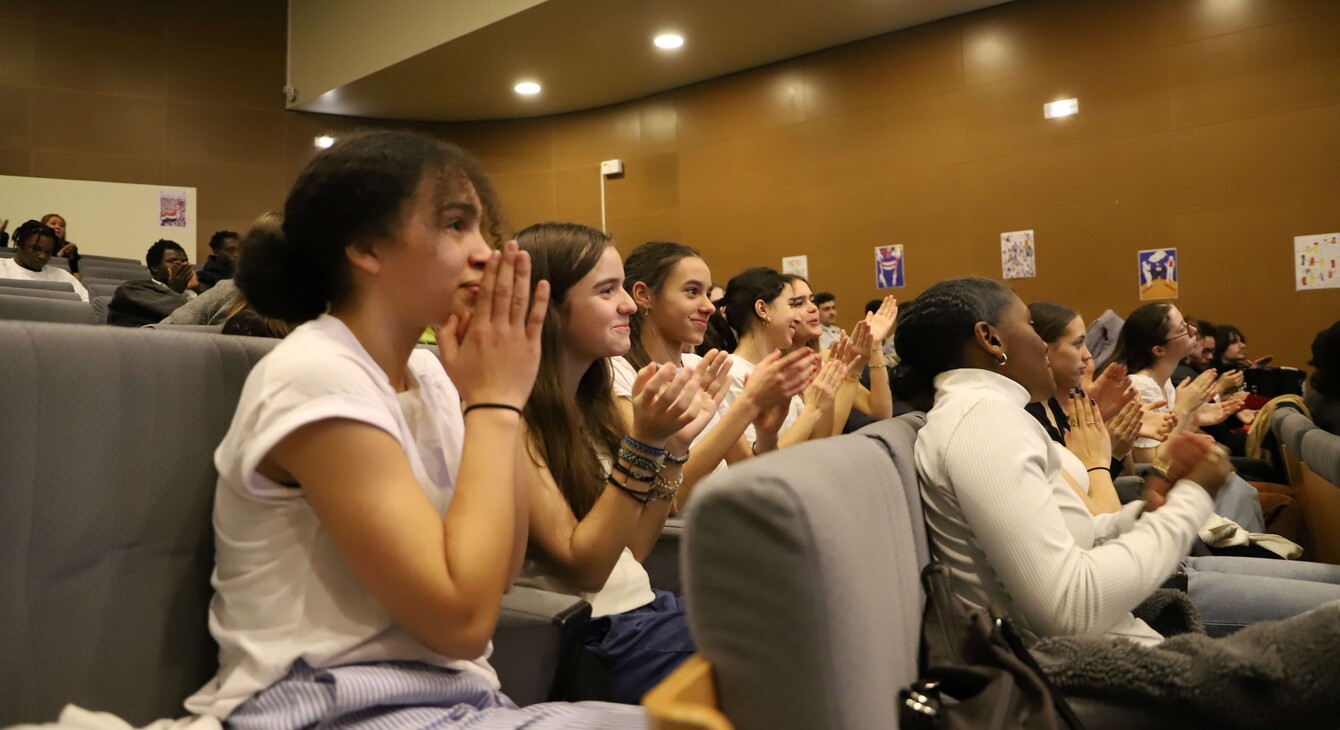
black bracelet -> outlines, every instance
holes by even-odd
[[[629,446],[654,458],[660,458],[666,456],[668,452],[664,449],[653,447],[636,440],[629,435],[625,435],[622,441]]]
[[[1092,473],[1092,472],[1100,470],[1108,472],[1109,476],[1111,475],[1111,466],[1097,466],[1097,467],[1088,468],[1087,472]]]
[[[489,409],[508,410],[514,412],[520,416],[524,416],[523,409],[512,405],[500,403],[476,403],[468,406],[463,410],[463,415],[467,415],[472,411],[478,409]]]
[[[682,457],[676,457],[668,453],[665,455],[665,462],[675,465],[685,465],[689,459],[690,452],[686,451]]]
[[[651,484],[656,478],[656,474],[640,474],[627,467],[620,463],[616,462],[613,465],[614,470],[626,476],[630,480]]]
[[[623,484],[619,483],[611,474],[606,477],[607,483],[615,487],[635,500],[646,506],[649,499],[649,494],[640,492],[629,488]]]

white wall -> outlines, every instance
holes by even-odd
[[[188,252],[195,251],[197,209],[196,188],[10,176],[0,175],[0,219],[8,218],[10,234],[27,219],[38,219],[48,213],[60,213],[67,221],[66,239],[79,245],[80,253],[124,257],[142,261],[148,248],[161,237],[176,241]],[[160,192],[184,194],[187,203],[185,227],[160,227]]]

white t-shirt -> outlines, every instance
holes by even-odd
[[[224,718],[238,705],[287,674],[299,657],[315,668],[387,660],[417,661],[477,673],[498,688],[497,677],[484,656],[472,661],[456,660],[434,653],[397,625],[347,566],[299,488],[279,485],[255,470],[272,448],[301,426],[330,418],[352,419],[380,428],[398,440],[422,489],[439,514],[445,516],[460,463],[464,432],[459,395],[433,354],[415,349],[409,361],[407,393],[397,395],[385,374],[340,319],[325,315],[298,328],[253,369],[244,387],[232,424],[214,456],[218,479],[213,520],[216,537],[215,595],[210,606],[210,630],[220,647],[220,673],[185,703],[189,711]]]
[[[1143,501],[1131,502],[1115,513],[1093,516],[1062,476],[1063,450],[1023,408],[1030,398],[1026,390],[1012,380],[982,369],[959,369],[940,374],[935,380],[936,400],[917,439],[915,455],[932,554],[950,568],[954,591],[977,607],[998,605],[1034,635],[1107,635],[1152,645],[1162,640],[1155,630],[1129,613],[1172,574],[1214,506],[1208,494],[1196,484],[1182,479],[1169,492],[1165,506],[1142,516]]]
[[[646,569],[635,557],[629,548],[625,547],[611,573],[600,591],[593,593],[578,591],[552,574],[544,560],[527,558],[515,584],[563,594],[577,596],[591,604],[593,618],[624,613],[652,603],[655,598]]]
[[[617,356],[609,359],[613,377],[613,392],[617,398],[632,399],[632,387],[636,380],[637,372],[623,356]],[[721,408],[692,442],[691,448],[702,440],[710,430],[718,424],[725,407],[724,402]],[[686,368],[696,368],[701,362],[702,358],[696,354],[686,353],[681,355],[681,365]],[[728,465],[724,460],[714,469],[714,473],[725,469]]]
[[[1172,413],[1175,408],[1177,393],[1171,378],[1161,386],[1149,375],[1138,373],[1129,374],[1130,381],[1136,388],[1141,402],[1147,405],[1163,400],[1167,401],[1166,405],[1150,410],[1160,413]],[[1160,440],[1140,437],[1134,443],[1134,448],[1154,448],[1160,445]]]
[[[727,394],[720,407],[719,413],[724,413],[743,391],[746,377],[752,375],[756,366],[743,358],[733,354],[729,356],[731,382]],[[797,394],[791,398],[788,414],[779,433],[785,433],[797,420],[804,407],[803,399]],[[745,429],[745,438],[751,446],[756,442],[756,428],[752,423]]]
[[[17,279],[35,281],[49,281],[67,283],[71,284],[75,293],[85,302],[89,301],[88,290],[69,272],[54,266],[46,266],[40,271],[32,271],[18,264],[11,258],[0,258],[0,279]]]

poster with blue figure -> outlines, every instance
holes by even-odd
[[[875,246],[876,284],[878,289],[896,288],[904,286],[904,270],[903,249],[902,245]]]
[[[1161,248],[1138,251],[1140,301],[1175,299],[1179,297],[1179,282],[1177,248]]]

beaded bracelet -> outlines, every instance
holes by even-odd
[[[651,500],[671,501],[675,498],[679,489],[682,485],[685,477],[681,474],[672,481],[668,481],[658,476],[653,483],[649,497]]]
[[[653,458],[661,458],[667,455],[668,452],[664,449],[653,447],[636,440],[629,435],[625,435],[622,440],[628,446]]]
[[[631,451],[626,448],[621,448],[618,454],[618,458],[627,462],[631,465],[652,473],[658,472],[662,467],[661,461],[654,461]]]
[[[656,477],[656,474],[640,474],[617,462],[613,464],[613,469],[626,476],[629,480],[652,484]]]
[[[682,457],[677,457],[668,453],[665,457],[665,462],[675,465],[685,465],[689,459],[690,453],[687,449]]]
[[[630,488],[625,485],[618,482],[611,474],[606,477],[607,483],[615,487],[630,497],[644,505],[646,505],[651,496],[649,492],[641,492]]]

